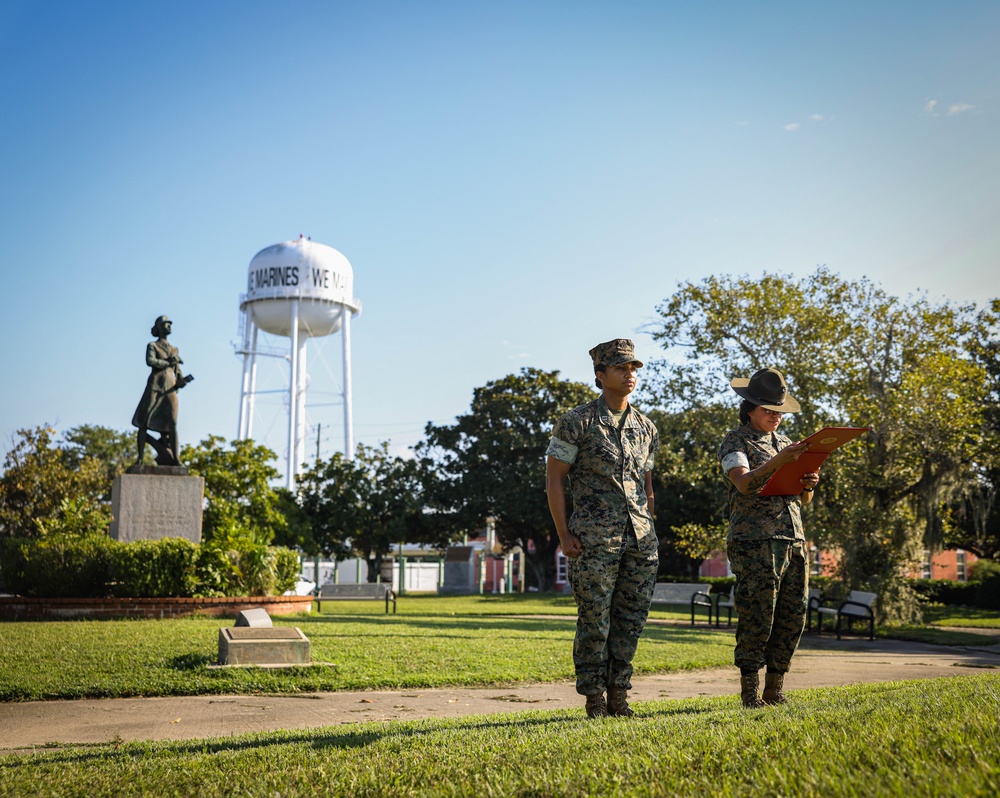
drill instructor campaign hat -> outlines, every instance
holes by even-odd
[[[767,368],[758,371],[749,378],[736,378],[731,381],[731,386],[738,395],[756,405],[772,411],[788,413],[794,413],[800,410],[799,402],[789,395],[783,375],[775,369]]]
[[[615,339],[596,346],[589,351],[594,366],[604,365],[609,367],[622,365],[628,363],[634,363],[640,368],[645,364],[635,356],[633,340],[628,339]]]

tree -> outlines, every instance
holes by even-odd
[[[728,381],[766,366],[777,366],[788,378],[791,393],[802,402],[803,412],[788,419],[786,432],[796,438],[829,423],[871,427],[870,435],[836,453],[824,473],[819,503],[809,522],[810,534],[840,547],[844,579],[851,588],[866,587],[879,593],[883,618],[913,618],[918,607],[902,576],[918,562],[924,547],[941,545],[946,509],[968,488],[976,472],[996,456],[984,431],[984,404],[989,376],[975,355],[983,341],[995,339],[996,310],[979,312],[972,306],[934,305],[923,296],[903,302],[866,280],[846,282],[822,267],[805,279],[764,273],[761,279],[713,277],[698,284],[682,284],[678,292],[657,307],[659,318],[653,336],[668,350],[687,349],[687,357],[659,362],[651,394],[670,406],[690,406],[728,396]]]
[[[660,442],[653,478],[655,501],[656,529],[658,534],[661,573],[696,578],[702,561],[725,548],[726,489],[717,458],[718,446],[725,432],[734,426],[736,414],[730,405],[710,404],[671,412],[651,409],[649,416],[657,426]]]
[[[277,496],[276,508],[285,518],[288,527],[284,530],[276,529],[273,544],[299,550],[306,554],[312,556],[320,554],[320,549],[313,535],[310,519],[298,502],[296,494],[285,487],[278,487],[274,489]]]
[[[100,497],[102,501],[110,501],[112,484],[115,478],[123,473],[135,460],[137,448],[134,434],[97,425],[81,425],[66,432],[63,437],[64,441],[61,447],[65,463],[74,470],[78,470],[86,458],[94,458],[104,466],[107,488]],[[151,465],[152,460],[147,458]]]
[[[353,460],[338,452],[325,462],[319,462],[299,477],[299,498],[302,509],[310,521],[314,540],[318,548],[339,561],[353,555],[367,560],[369,581],[376,581],[381,572],[382,564],[394,545],[404,542],[429,542],[420,538],[428,530],[420,521],[423,511],[422,490],[418,462],[390,455],[387,443],[376,448],[360,444]]]
[[[107,491],[106,473],[103,464],[93,457],[83,457],[73,466],[69,465],[64,451],[53,445],[54,428],[41,426],[31,430],[20,429],[4,462],[4,473],[0,481],[0,536],[38,538],[66,532],[75,535],[104,532],[110,522],[110,512],[100,499]]]
[[[255,539],[262,545],[268,545],[277,537],[283,537],[287,532],[288,524],[281,510],[281,498],[270,483],[281,475],[270,463],[277,458],[273,451],[250,440],[233,440],[226,450],[224,438],[210,435],[197,446],[185,446],[182,452],[182,460],[193,474],[204,477],[206,506],[203,515],[202,535],[206,542],[222,531],[229,536],[235,534],[234,529],[252,532]]]
[[[1000,504],[997,500],[1000,489],[1000,457],[985,463],[978,468],[975,478],[951,509],[945,532],[946,544],[971,551],[982,559],[1000,561]],[[983,341],[978,349],[977,358],[986,370],[988,377],[988,390],[983,403],[984,438],[994,442],[988,446],[994,452],[1000,451],[1000,343],[994,338]],[[992,305],[992,314],[1000,314],[1000,300],[995,300]]]
[[[559,372],[524,368],[519,375],[509,375],[475,390],[470,413],[458,417],[455,425],[426,425],[426,440],[416,448],[428,471],[440,480],[428,493],[429,504],[458,528],[470,530],[483,528],[490,517],[494,518],[498,541],[507,549],[520,546],[526,554],[529,582],[541,589],[551,589],[555,574],[555,553],[559,544],[545,496],[545,453],[554,421],[563,413],[594,398],[594,390],[588,385],[559,379]]]

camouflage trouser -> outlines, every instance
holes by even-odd
[[[806,619],[808,580],[803,541],[770,539],[761,541],[733,542],[728,545],[727,552],[736,581],[734,602],[738,617],[734,663],[742,670],[757,670],[766,665],[769,670],[783,673],[789,671],[791,659],[798,645]]]
[[[640,550],[634,532],[630,530],[624,535],[621,547],[584,546],[582,554],[569,562],[569,576],[578,609],[578,616],[573,656],[577,679],[577,692],[583,695],[598,695],[610,687],[631,689],[632,660],[648,615],[658,564],[656,544],[649,550]]]

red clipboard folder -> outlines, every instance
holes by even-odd
[[[797,460],[781,467],[771,477],[760,492],[761,496],[784,495],[800,495],[803,486],[800,481],[804,474],[817,471],[832,451],[868,431],[870,428],[838,427],[827,427],[805,439],[810,446]]]

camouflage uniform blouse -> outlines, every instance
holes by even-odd
[[[724,439],[719,451],[719,459],[728,484],[730,515],[727,542],[778,539],[803,540],[804,536],[801,518],[801,504],[798,496],[764,496],[742,494],[728,478],[729,471],[741,465],[751,471],[760,466],[792,442],[788,437],[781,434],[760,432],[748,425],[741,425],[738,429],[730,431]]]
[[[568,522],[570,531],[586,544],[619,547],[630,523],[641,550],[656,549],[657,541],[645,493],[645,474],[652,470],[658,443],[658,434],[653,423],[633,406],[622,419],[621,435],[602,396],[565,414],[556,422],[546,454],[571,465],[569,473],[572,501],[572,515]]]

